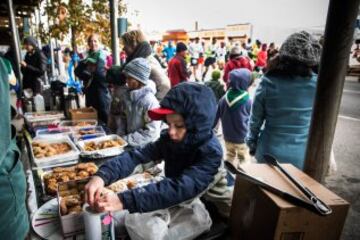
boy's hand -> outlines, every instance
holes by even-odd
[[[118,211],[123,210],[123,205],[118,195],[111,191],[108,192],[107,192],[99,199],[95,203],[95,208],[98,212],[113,211]]]
[[[97,176],[93,176],[90,180],[85,186],[85,201],[92,207],[94,207],[94,203],[99,199],[100,199],[101,193],[104,187],[104,183],[103,179]]]

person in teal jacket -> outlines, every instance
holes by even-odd
[[[15,135],[15,128],[11,126],[10,105],[9,96],[9,85],[8,70],[2,58],[0,56],[0,104],[1,108],[0,125],[1,132],[0,137],[0,218],[0,238],[12,239],[16,240],[25,239],[29,229],[28,215],[25,204],[26,190],[26,182],[20,157],[20,152],[16,144]]]
[[[302,31],[293,34],[288,37],[280,48],[279,55],[274,58],[269,64],[269,68],[263,77],[256,92],[251,114],[249,125],[249,132],[246,138],[246,142],[250,150],[250,154],[254,155],[258,162],[264,162],[263,157],[264,154],[270,154],[277,158],[280,163],[290,163],[303,170],[304,163],[304,159],[307,143],[317,82],[317,75],[311,70],[319,64],[321,49],[321,45],[308,32]]]

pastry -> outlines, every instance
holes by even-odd
[[[85,143],[84,149],[86,150],[84,151],[90,151],[106,149],[106,148],[119,147],[123,146],[125,143],[123,140],[119,139],[115,140],[110,140],[102,141],[98,143],[96,143],[92,141]]]
[[[76,205],[76,206],[69,208],[68,209],[68,214],[76,214],[82,212],[82,209],[80,205]]]
[[[69,167],[55,167],[51,173],[46,173],[43,177],[46,192],[51,195],[56,194],[57,190],[57,183],[68,182],[70,183],[67,185],[63,185],[63,184],[59,186],[60,191],[65,191],[71,188],[76,188],[77,185],[68,181],[75,180],[79,180],[87,178],[93,175],[97,172],[98,168],[94,163],[91,162],[87,163],[80,163],[75,166]],[[65,196],[70,194],[65,192]],[[66,186],[70,185],[70,187]]]
[[[66,200],[64,197],[62,200],[61,198],[60,205],[60,209],[61,215],[65,215],[69,212],[68,211],[66,204]]]
[[[127,181],[127,185],[128,189],[132,189],[136,187],[137,185],[137,181],[133,179]]]
[[[33,142],[32,144],[34,156],[37,158],[51,157],[57,155],[65,153],[71,151],[71,146],[67,143],[53,143],[51,144],[39,142]]]
[[[90,174],[86,171],[84,170],[80,171],[79,171],[77,175],[80,177],[85,178],[89,177]]]

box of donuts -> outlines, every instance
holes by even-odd
[[[63,164],[72,163],[76,163],[79,158],[79,151],[75,145],[68,136],[64,135],[63,136],[59,136],[52,138],[34,138],[30,145],[31,152],[34,163],[37,167],[50,167]]]
[[[79,163],[75,165],[66,166],[50,168],[40,174],[41,180],[41,184],[42,186],[44,199],[49,199],[57,197],[59,183],[60,184],[65,182],[72,181],[81,180],[89,178],[97,172],[98,168],[95,163],[91,162],[85,163]]]
[[[84,228],[83,213],[82,208],[85,202],[85,194],[84,189],[89,179],[81,179],[83,180],[78,180],[59,183],[58,186],[58,191],[57,195],[59,206],[58,210],[61,224],[62,231],[64,238],[76,235],[84,232]]]

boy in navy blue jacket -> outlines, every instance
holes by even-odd
[[[100,211],[113,211],[126,209],[131,213],[143,213],[171,207],[187,202],[203,195],[205,199],[213,202],[224,216],[228,216],[230,211],[232,189],[227,186],[226,173],[222,163],[222,150],[221,145],[212,131],[212,126],[215,118],[216,106],[216,100],[210,88],[199,84],[191,83],[181,83],[170,90],[160,104],[161,108],[150,110],[149,117],[155,120],[165,120],[170,128],[163,131],[160,137],[156,142],[148,144],[141,148],[136,148],[106,162],[86,186],[87,202]],[[165,161],[165,177],[162,181],[118,194],[108,194],[101,199],[100,195],[104,187],[119,179],[124,178],[132,174],[137,165],[152,162],[158,162]]]
[[[225,95],[220,99],[216,116],[215,125],[221,119],[226,150],[226,160],[230,161],[236,166],[239,164],[250,162],[250,157],[249,150],[245,143],[245,138],[248,131],[248,126],[251,109],[251,101],[247,90],[250,84],[252,76],[250,71],[244,67],[240,69],[236,69],[230,72],[229,77],[230,82],[229,84],[229,88]]]

